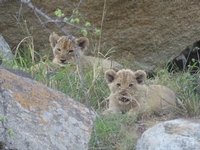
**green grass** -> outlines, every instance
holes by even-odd
[[[88,94],[88,102],[89,106],[99,114],[95,122],[95,126],[91,138],[89,145],[89,150],[104,149],[108,150],[111,149],[125,150],[123,149],[132,150],[135,146],[136,142],[141,133],[138,133],[138,124],[136,124],[136,117],[130,117],[126,114],[120,114],[103,117],[100,114],[105,108],[108,104],[107,98],[110,92],[105,80],[102,72],[98,73],[94,73],[92,69],[84,69],[84,75],[85,85],[84,89]],[[180,114],[181,117],[186,116],[195,116],[200,114],[200,106],[199,95],[195,92],[199,88],[196,82],[196,80],[200,74],[198,73],[192,77],[188,72],[181,72],[173,74],[168,72],[166,69],[161,69],[157,71],[155,76],[155,80],[147,80],[147,84],[159,84],[164,85],[168,87],[174,91],[179,99],[183,103],[184,109],[181,109]],[[34,79],[52,88],[67,94],[75,100],[85,104],[87,100],[84,93],[83,89],[81,87],[81,81],[79,73],[69,73],[70,66],[53,75],[48,78],[44,75],[43,68],[46,66],[41,66],[41,71],[34,75]],[[31,74],[30,67],[34,64],[32,61],[31,54],[27,51],[27,57],[22,56],[19,50],[17,57],[11,62],[4,61],[4,64],[9,67],[15,69],[21,69]],[[152,117],[152,125],[156,119]],[[44,62],[49,63],[48,59]]]
[[[139,136],[135,133],[136,125],[135,127],[136,117],[130,117],[126,114],[115,114],[117,115],[113,115],[104,117],[97,118],[95,123],[96,129],[96,131],[93,131],[92,136],[92,137],[89,144],[90,150],[95,149],[114,149],[118,148],[125,149],[131,149],[134,147],[136,140],[138,137]]]

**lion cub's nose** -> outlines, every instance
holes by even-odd
[[[126,96],[128,94],[124,92],[122,93],[121,94],[121,95]]]
[[[122,96],[126,96],[127,94],[126,90],[124,89],[123,88],[120,92],[120,93]]]
[[[61,60],[60,59],[61,63],[63,63],[67,60]]]

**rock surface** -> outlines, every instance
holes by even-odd
[[[200,148],[200,120],[190,120],[178,119],[176,120],[166,121],[158,124],[150,128],[144,132],[138,141],[136,146],[136,150],[199,150]]]
[[[4,69],[0,69],[0,115],[1,119],[0,132],[0,147],[2,147],[2,142],[4,145],[4,149],[31,150],[71,150],[78,149],[83,150],[88,148],[88,144],[92,130],[93,124],[95,117],[94,113],[89,109],[83,105],[75,101],[68,96],[62,93],[49,88],[37,82],[30,79],[21,77],[11,73]]]
[[[93,25],[92,27],[100,29],[102,24],[101,49],[101,53],[106,54],[112,47],[115,52],[110,54],[114,60],[134,70],[141,69],[147,70],[165,66],[167,62],[173,55],[177,55],[188,46],[199,40],[200,30],[199,22],[200,24],[200,17],[199,1],[158,1],[152,0],[140,1],[134,0],[130,1],[118,0],[99,1],[95,0],[93,1],[83,1],[79,9],[80,14],[79,18],[84,18],[85,21],[89,21]],[[19,0],[9,0],[0,4],[0,14],[1,18],[0,23],[0,31],[13,50],[18,44],[23,39],[31,34],[34,43],[35,51],[39,52],[42,56],[46,54],[53,55],[48,41],[48,38],[51,32],[55,32],[60,35],[64,34],[52,23],[47,23],[45,29],[42,25],[32,10],[24,5],[22,5],[22,9],[20,12],[20,4]],[[54,11],[59,8],[67,15],[67,17],[71,16],[73,10],[79,2],[79,0],[61,0],[57,1],[53,0],[31,0],[36,7],[55,19]],[[88,37],[90,40],[90,48],[91,52],[87,51],[91,56],[98,45],[98,38],[89,33]],[[82,36],[80,30],[74,27],[66,26],[66,29],[73,35],[77,37]],[[81,21],[78,25],[82,26],[85,23]],[[105,15],[102,23],[102,16],[104,11]],[[41,20],[45,20],[44,18],[40,16]],[[19,22],[16,20],[20,18]]]
[[[0,56],[4,58],[9,61],[11,61],[13,57],[12,52],[10,47],[3,37],[4,36],[0,35]]]

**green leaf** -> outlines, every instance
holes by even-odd
[[[74,12],[77,16],[79,13],[79,12],[80,11],[76,10],[77,11],[73,10],[73,14]]]
[[[77,9],[75,13],[77,16],[79,13],[79,11]]]
[[[82,29],[81,31],[85,37],[86,36],[87,36],[88,33],[86,29]]]
[[[4,116],[2,116],[1,120],[4,122],[6,122],[6,117]]]
[[[64,12],[63,14],[62,11],[59,9],[58,9],[53,13],[58,17],[63,17],[64,16]]]
[[[65,16],[63,20],[66,21],[67,21],[68,18],[66,17]]]
[[[86,22],[85,25],[87,27],[91,26],[90,22]]]
[[[76,20],[72,19],[71,18],[70,23],[74,23],[75,21]]]
[[[74,21],[74,22],[79,23],[80,19],[79,21],[79,18],[75,18]]]
[[[95,32],[98,36],[99,35],[101,34],[101,30],[97,29],[96,28]]]
[[[12,129],[9,129],[8,131],[10,139],[11,138],[13,137],[13,133]]]

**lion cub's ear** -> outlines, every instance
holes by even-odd
[[[146,72],[142,70],[136,70],[138,71],[134,72],[134,75],[136,79],[138,84],[144,84],[144,83],[146,79]]]
[[[81,49],[82,51],[87,50],[88,46],[89,46],[89,42],[88,38],[84,37],[79,37],[81,38],[77,38],[76,41],[78,45]]]
[[[52,48],[54,48],[56,46],[57,42],[57,41],[59,38],[60,37],[56,34],[54,33],[49,36],[49,41]]]
[[[117,75],[117,74],[114,70],[110,69],[106,71],[105,74],[105,78],[108,84],[112,83],[116,77]]]

